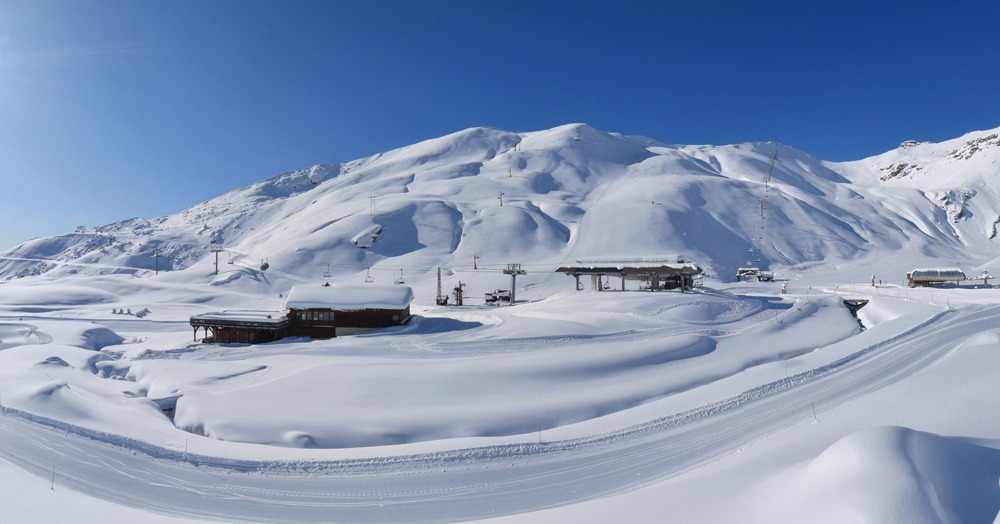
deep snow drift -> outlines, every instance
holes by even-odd
[[[975,522],[995,518],[1000,507],[1000,424],[992,418],[1000,393],[994,379],[998,292],[969,281],[958,286],[912,289],[899,285],[913,267],[958,267],[971,277],[994,268],[1000,189],[996,184],[997,133],[980,131],[943,144],[911,144],[875,158],[835,165],[775,144],[677,146],[570,125],[528,134],[476,128],[361,160],[292,172],[218,197],[171,216],[122,222],[57,238],[35,239],[0,256],[0,456],[35,476],[4,466],[4,491],[21,494],[11,513],[28,515],[31,504],[84,520],[137,521],[135,509],[186,519],[284,521],[456,521],[495,517],[519,521],[844,522],[853,518],[884,522]],[[195,314],[231,309],[279,310],[296,283],[358,284],[404,282],[414,288],[413,320],[405,326],[329,340],[288,339],[262,346],[196,343],[186,319]],[[669,254],[701,263],[714,274],[696,292],[582,291],[554,268],[580,258],[638,258]],[[763,264],[777,272],[778,283],[732,283],[736,267],[745,265],[752,239],[759,239]],[[522,263],[515,308],[484,305],[482,293],[510,286],[507,263]],[[466,307],[434,306],[437,268],[441,267],[445,292],[465,283]],[[843,300],[870,300],[853,319]],[[766,194],[766,229],[754,221]],[[772,178],[763,183],[776,151]]]

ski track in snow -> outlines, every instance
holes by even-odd
[[[257,461],[198,456],[9,409],[0,416],[0,456],[46,480],[55,470],[56,484],[122,504],[175,516],[276,522],[375,521],[457,521],[528,512],[630,490],[682,473],[812,417],[812,405],[819,413],[914,374],[952,351],[962,340],[961,335],[994,328],[1000,320],[1000,306],[939,313],[908,329],[884,334],[881,339],[828,364],[758,386],[724,400],[607,433],[567,440],[514,443],[420,454],[331,461]]]

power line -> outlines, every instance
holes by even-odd
[[[749,251],[747,265],[752,266],[759,264],[761,260],[761,254],[764,244],[764,240],[766,220],[766,210],[770,187],[770,183],[780,144],[776,143],[771,157],[769,166],[763,180],[763,191],[758,200],[758,212],[755,217],[754,229],[751,238],[751,244]]]

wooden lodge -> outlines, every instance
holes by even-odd
[[[577,290],[585,289],[580,280],[580,276],[591,276],[591,290],[602,291],[612,291],[611,283],[605,284],[605,280],[612,278],[620,279],[620,291],[626,291],[626,281],[641,281],[640,290],[662,290],[678,289],[682,291],[693,288],[696,282],[703,274],[703,270],[697,265],[677,257],[643,257],[639,258],[593,258],[577,259],[574,264],[560,267],[555,271],[575,277]]]
[[[404,324],[410,319],[410,303],[413,297],[412,288],[401,285],[367,283],[352,285],[296,285],[289,293],[285,305],[292,335],[316,338],[329,338]]]
[[[205,330],[205,342],[255,344],[270,342],[291,336],[315,338],[329,338],[403,324],[410,319],[410,303],[413,297],[412,289],[403,285],[361,284],[357,285],[295,285],[286,297],[286,313],[273,312],[237,311],[196,315],[189,318],[197,341],[200,330]]]

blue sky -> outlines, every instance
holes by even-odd
[[[298,1],[0,0],[0,249],[34,237],[70,233],[78,225],[96,226],[127,218],[169,215],[212,196],[283,172],[333,160],[346,161],[479,125],[526,132],[579,120],[607,131],[649,136],[668,143],[713,144],[776,140],[827,160],[854,160],[884,152],[909,139],[937,141],[1000,125],[1000,61],[996,57],[995,23],[1000,17],[998,2],[876,2],[504,1]]]

